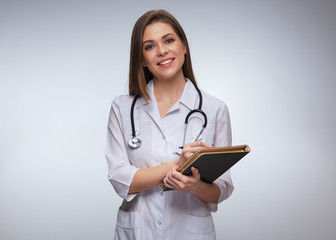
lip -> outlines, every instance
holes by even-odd
[[[157,63],[158,66],[164,67],[168,67],[173,63],[175,59],[173,58],[167,58],[165,59],[164,59]],[[163,63],[166,62],[168,63]]]

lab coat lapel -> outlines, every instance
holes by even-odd
[[[163,133],[162,129],[161,118],[158,107],[156,99],[154,94],[154,90],[153,81],[151,81],[147,84],[150,95],[151,101],[146,105],[144,109],[145,111],[156,124],[162,133]]]
[[[148,114],[158,127],[164,136],[164,134],[162,126],[162,122],[157,103],[154,93],[154,90],[153,81],[150,81],[147,86],[150,93],[151,101],[147,104],[144,107],[145,112]],[[179,102],[183,104],[191,110],[197,108],[197,104],[199,100],[197,91],[196,90],[191,81],[187,79],[187,82]],[[143,105],[146,101],[141,98],[141,101],[139,102],[139,106]],[[172,109],[170,110],[175,110],[178,108],[178,104],[177,104],[176,109]]]
[[[190,110],[196,109],[198,106],[199,98],[198,93],[193,84],[188,78],[187,81],[187,82],[181,97],[180,99],[180,103],[184,104]]]
[[[152,97],[152,99],[149,104],[145,107],[145,111],[151,118],[154,121],[161,131],[162,132],[161,118],[156,101]]]

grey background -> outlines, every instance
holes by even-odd
[[[0,0],[0,240],[33,239],[83,239],[112,239],[118,206],[121,201],[108,182],[104,151],[107,119],[111,101],[116,95],[127,93],[130,35],[136,19],[149,9],[167,9],[180,21],[189,39],[195,73],[201,88],[226,102],[230,109],[234,145],[248,143],[252,150],[251,154],[231,170],[236,189],[231,198],[221,204],[214,216],[218,239],[240,240],[245,239],[336,239],[336,194],[335,132],[336,16],[336,2],[331,0],[241,1],[119,1],[12,1]]]

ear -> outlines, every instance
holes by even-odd
[[[187,48],[185,44],[183,44],[183,48],[184,56],[187,52]]]

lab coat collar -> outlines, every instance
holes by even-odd
[[[193,84],[190,80],[186,78],[186,84],[184,88],[183,92],[179,100],[179,102],[186,106],[187,107],[191,110],[197,108],[196,103],[197,103],[197,99],[199,99],[198,93]],[[153,108],[156,102],[157,101],[152,101],[155,99],[154,92],[154,87],[153,80],[151,80],[147,85],[149,92],[151,100],[148,104],[142,97],[138,99],[135,108],[139,108],[147,104],[149,108]]]
[[[181,103],[187,107],[191,110],[197,108],[196,103],[196,102],[199,97],[198,98],[198,93],[195,87],[192,82],[188,79],[186,77],[186,81],[187,81],[185,86],[181,97],[179,101]]]
[[[144,105],[144,111],[149,115],[159,128],[162,132],[162,123],[161,118],[154,93],[154,87],[153,80],[151,80],[147,85],[151,100],[148,104],[142,97],[137,100],[135,108],[139,108]],[[193,84],[189,79],[185,79],[187,81],[182,94],[178,102],[179,103],[174,105],[170,111],[173,111],[179,108],[179,104],[183,104],[184,105],[191,110],[197,108],[195,107],[198,96],[198,93]],[[162,134],[164,135],[163,131]]]
[[[138,108],[142,106],[144,106],[144,111],[147,112],[147,113],[158,126],[161,130],[161,117],[158,108],[156,99],[154,93],[154,87],[153,80],[151,80],[147,85],[147,86],[151,101],[148,103],[141,97],[138,102],[137,100],[136,108]]]
[[[146,105],[150,104],[146,102],[143,97],[139,97],[136,102],[135,108],[137,109],[145,105]]]
[[[145,101],[146,100],[142,97],[139,97],[137,100],[135,107],[137,109],[145,105],[149,105],[147,107],[151,105],[153,105],[153,98],[155,101],[154,91],[154,87],[153,80],[150,80],[148,84],[147,85],[148,92],[151,100],[150,101],[149,103]]]

